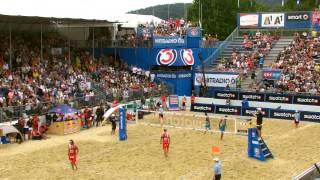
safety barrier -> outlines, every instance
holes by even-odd
[[[252,107],[248,107],[244,108],[240,106],[217,105],[209,104],[197,103],[193,103],[195,104],[191,104],[191,111],[199,112],[203,112],[219,114],[237,115],[244,116],[253,116],[254,113],[256,113],[256,108]],[[268,118],[283,119],[290,120],[294,120],[294,116],[295,112],[294,110],[278,109],[262,108],[262,111],[264,115],[264,117]],[[299,111],[300,113],[300,120],[303,121],[317,122],[320,123],[320,112]]]
[[[256,92],[252,92],[236,90],[213,90],[213,97],[217,99],[221,99],[240,100],[244,100],[245,98],[249,101],[267,102],[278,103],[295,104],[320,106],[320,96],[318,95],[311,94],[307,93],[280,93]]]

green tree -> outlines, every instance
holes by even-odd
[[[220,39],[224,39],[236,28],[237,24],[237,12],[250,12],[265,11],[269,8],[267,5],[259,3],[255,0],[240,0],[240,9],[238,9],[238,1],[236,0],[194,0],[193,4],[189,7],[188,12],[188,20],[191,20],[193,22],[199,22],[199,4],[201,1],[202,7],[202,26],[204,30],[204,33],[209,34],[218,34],[220,37]]]

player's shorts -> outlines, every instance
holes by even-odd
[[[69,159],[72,164],[75,164],[76,162],[76,156],[69,156]]]
[[[186,104],[185,102],[182,102],[182,105],[183,107],[187,105]]]
[[[163,143],[163,149],[168,149],[169,147],[169,143]]]
[[[163,118],[163,114],[159,114],[159,117],[162,118]]]
[[[255,127],[259,130],[263,129],[262,128],[262,125],[258,125]]]
[[[211,129],[210,125],[205,125],[205,129],[211,130],[209,129]]]
[[[225,131],[225,126],[220,126],[219,129],[222,133],[223,132]]]
[[[24,134],[28,134],[29,132],[29,128],[24,128],[23,131],[24,129]]]
[[[299,124],[299,121],[295,121],[297,120],[293,121],[297,124]]]

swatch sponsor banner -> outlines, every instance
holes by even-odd
[[[292,102],[292,97],[291,95],[277,94],[266,94],[266,100],[267,102],[282,103],[286,103],[291,104]]]
[[[293,100],[293,104],[299,104],[314,105],[320,105],[320,97],[318,96],[307,96],[299,95],[295,95]]]
[[[293,110],[284,110],[270,109],[270,118],[281,119],[293,120],[294,118],[295,111]]]
[[[242,111],[242,115],[245,116],[255,116],[253,115],[257,113],[257,108],[251,107],[252,108],[248,107],[250,108],[243,108]],[[264,117],[268,117],[268,109],[262,108],[261,110],[264,116]]]
[[[214,98],[219,99],[229,99],[227,98],[234,100],[238,99],[238,92],[236,91],[215,91],[214,94]]]
[[[263,13],[265,14],[261,14],[261,27],[269,28],[284,27],[285,23],[284,24],[285,20],[285,14],[283,13]]]
[[[300,119],[304,121],[307,121],[318,122],[319,124],[320,120],[320,113],[318,112],[300,112]]]
[[[179,36],[154,36],[153,39],[153,46],[154,48],[158,48],[175,47],[185,47],[186,45],[186,39]]]
[[[212,104],[207,104],[197,103],[193,103],[195,104],[191,104],[191,111],[198,112],[214,113],[214,108],[216,107]]]
[[[258,27],[259,23],[259,14],[252,14],[244,13],[240,13],[239,16],[239,24],[240,28],[253,28]]]
[[[239,96],[239,99],[242,100],[246,98],[250,101],[264,101],[264,95],[263,93],[249,92],[241,92]]]
[[[216,107],[215,113],[216,111],[216,114],[223,114],[236,115],[240,115],[241,113],[241,107],[232,106],[228,106],[218,105]]]
[[[238,78],[239,74],[233,74],[215,73],[206,73],[205,75],[206,83],[207,87],[227,87],[225,86],[229,85],[229,87],[236,87],[236,79]],[[204,82],[202,73],[195,73],[194,80],[194,85],[197,86],[201,86]]]

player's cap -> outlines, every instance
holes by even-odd
[[[220,158],[216,157],[212,159],[217,162],[220,160],[218,159]]]
[[[258,112],[259,111],[263,110],[261,108],[257,108]]]

